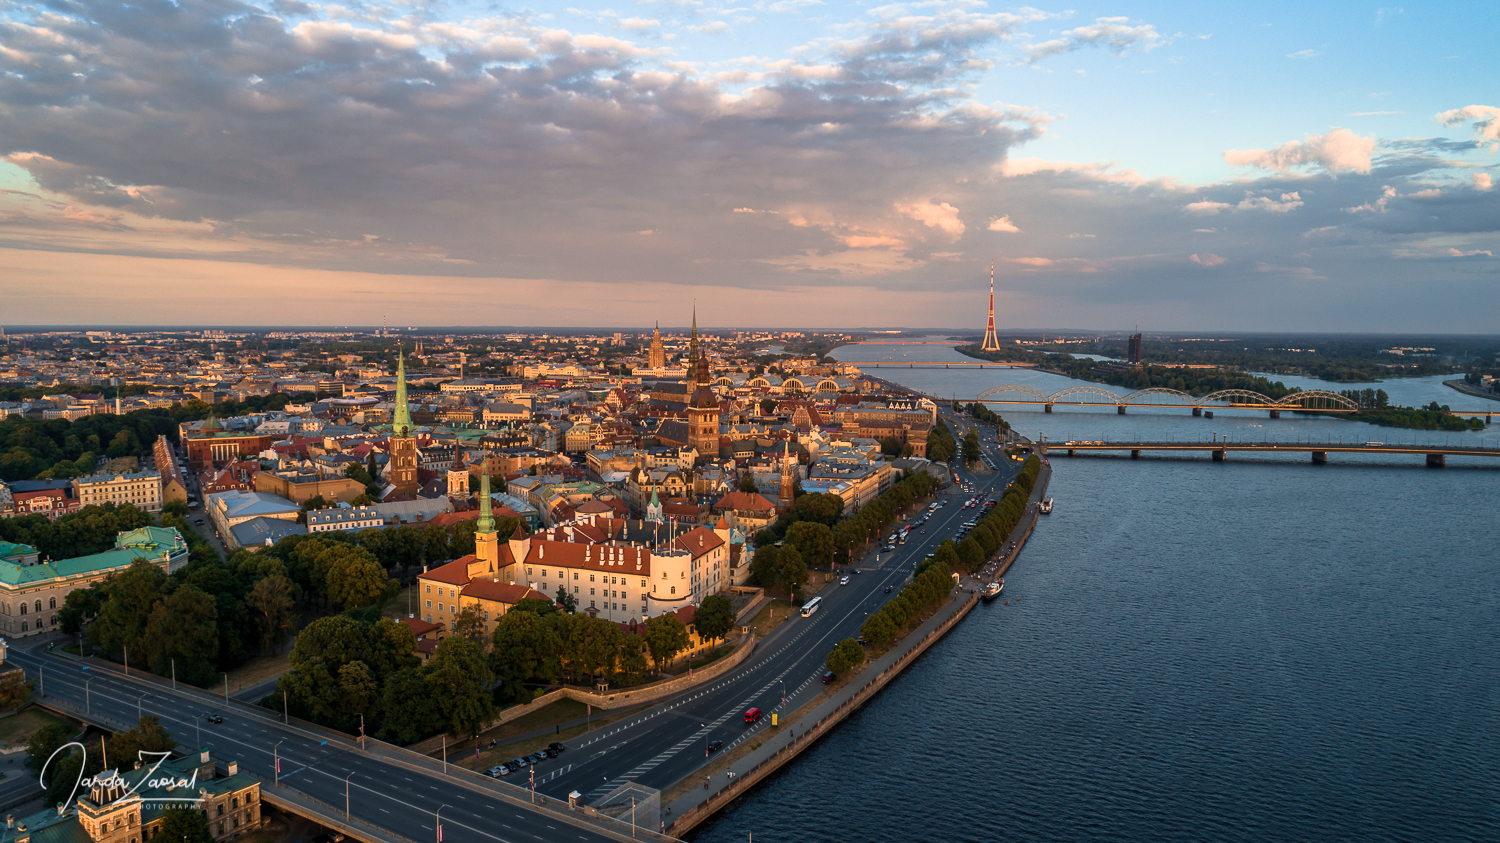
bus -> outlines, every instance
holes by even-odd
[[[821,603],[821,596],[815,596],[805,603],[801,610],[802,617],[808,617],[817,611]]]

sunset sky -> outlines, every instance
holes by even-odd
[[[589,326],[683,325],[691,298],[711,327],[981,327],[990,259],[996,261],[997,323],[1003,328],[1494,332],[1500,317],[1500,9],[1492,0],[1436,4],[1131,2],[1036,8],[968,2],[866,4],[811,0],[682,0],[513,6],[479,2],[387,4],[301,2],[14,0],[0,5],[0,324],[379,324]]]

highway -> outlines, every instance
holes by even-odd
[[[459,771],[446,777],[415,759],[408,765],[384,757],[393,751],[367,752],[338,739],[282,724],[272,712],[250,711],[241,706],[215,706],[208,697],[106,669],[90,669],[85,664],[44,652],[11,648],[9,660],[23,667],[30,679],[44,678],[44,693],[129,724],[137,721],[137,712],[156,715],[182,746],[207,748],[221,761],[238,760],[242,771],[253,773],[270,785],[274,775],[273,750],[280,754],[282,783],[332,806],[331,814],[342,813],[346,805],[353,816],[397,836],[421,843],[437,840],[435,817],[440,808],[444,843],[530,843],[534,841],[618,841],[629,836],[604,833],[585,824],[574,824],[566,815],[534,809],[517,801],[527,796],[516,788]],[[203,716],[208,710],[222,714],[223,724],[208,723]],[[501,797],[500,789],[508,789],[512,798]]]
[[[868,555],[850,574],[848,587],[830,583],[820,593],[823,607],[810,617],[793,616],[768,635],[744,664],[704,686],[697,687],[628,718],[574,739],[560,758],[543,763],[537,773],[538,791],[563,799],[576,789],[589,805],[625,783],[632,782],[665,791],[712,760],[706,750],[710,741],[721,741],[725,753],[769,727],[772,713],[791,714],[822,691],[823,659],[839,640],[856,637],[866,617],[898,593],[917,563],[946,539],[955,537],[964,521],[983,515],[984,509],[962,509],[962,502],[973,496],[999,494],[1016,473],[1020,464],[1006,462],[993,439],[993,429],[980,424],[985,451],[998,470],[992,474],[974,475],[962,468],[956,472],[962,481],[975,485],[971,494],[955,486],[933,499],[946,502],[922,528],[913,529],[907,541],[893,554]],[[756,725],[746,726],[742,714],[750,707],[759,707],[765,714]],[[953,429],[952,414],[943,413]]]

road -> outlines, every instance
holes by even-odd
[[[526,798],[523,792],[500,783],[474,778],[472,788],[454,778],[474,775],[463,771],[449,775],[393,762],[378,752],[367,752],[279,722],[273,713],[236,707],[215,707],[203,696],[177,691],[154,681],[122,675],[44,652],[12,647],[8,659],[24,668],[31,680],[44,674],[44,693],[124,722],[135,723],[138,712],[156,715],[182,745],[209,748],[218,760],[238,759],[241,768],[270,782],[274,777],[274,751],[282,758],[281,781],[342,811],[346,804],[354,817],[414,841],[436,841],[435,813],[442,808],[443,843],[529,843],[533,841],[614,841],[622,839],[507,799],[494,792],[507,787],[513,798]],[[211,725],[201,716],[208,710],[220,712],[225,722]]]
[[[769,727],[772,712],[787,716],[820,693],[824,657],[840,639],[856,637],[866,617],[897,594],[915,566],[946,539],[955,538],[963,521],[981,516],[984,510],[961,508],[967,497],[998,494],[1014,476],[1020,465],[1004,460],[990,430],[990,439],[981,436],[985,451],[999,470],[978,476],[961,467],[955,471],[961,482],[974,485],[972,494],[955,485],[935,499],[948,502],[891,554],[870,554],[857,565],[848,586],[828,585],[822,590],[822,608],[809,618],[796,616],[778,626],[743,665],[714,680],[626,719],[576,738],[558,759],[545,761],[537,772],[538,791],[563,799],[576,789],[589,805],[628,781],[665,791],[709,762],[707,745],[718,740],[726,752]],[[752,706],[765,712],[759,723],[747,727],[742,714]],[[944,413],[950,425],[955,422],[950,413]]]

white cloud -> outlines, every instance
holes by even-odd
[[[1361,205],[1342,209],[1345,213],[1359,213],[1363,212],[1378,213],[1386,213],[1388,204],[1390,200],[1397,197],[1397,191],[1392,187],[1388,185],[1383,187],[1383,192],[1381,197],[1373,203],[1367,202]]]
[[[1044,173],[1078,172],[1096,181],[1134,185],[1144,184],[1147,180],[1133,169],[1113,170],[1118,162],[1079,162],[1030,158],[1012,159],[1007,157],[997,168],[1000,176],[1008,178]]]
[[[1305,204],[1297,191],[1296,192],[1282,193],[1279,200],[1264,196],[1257,197],[1248,195],[1236,206],[1236,210],[1262,210],[1274,213],[1287,213]]]
[[[1471,176],[1477,190],[1487,191],[1493,188],[1493,182],[1491,174],[1487,173],[1475,173]]]
[[[907,203],[895,202],[895,209],[903,215],[921,222],[926,226],[939,229],[956,239],[964,233],[966,227],[959,217],[959,209],[946,202],[937,204],[924,200]]]
[[[1117,55],[1135,47],[1148,51],[1165,43],[1152,25],[1146,24],[1131,26],[1127,17],[1106,17],[1096,19],[1094,23],[1065,31],[1060,38],[1032,46],[1028,51],[1028,63],[1034,64],[1047,57],[1077,50],[1087,46],[1104,46]]]
[[[1285,275],[1304,280],[1324,280],[1314,270],[1308,267],[1284,266],[1270,264],[1262,262],[1256,266],[1258,272]]]
[[[1447,127],[1471,120],[1475,120],[1474,131],[1477,138],[1489,141],[1500,141],[1500,107],[1482,105],[1470,105],[1462,108],[1446,111],[1435,115],[1434,119]]]
[[[1069,239],[1096,239],[1096,234],[1074,233],[1070,233],[1068,236]]]
[[[1204,200],[1183,206],[1183,210],[1196,215],[1214,215],[1234,207],[1228,203],[1217,202]]]
[[[998,232],[1019,233],[1020,229],[1012,223],[1008,215],[992,219],[987,226],[987,230]]]
[[[1495,254],[1490,250],[1482,250],[1478,249],[1465,251],[1454,248],[1448,248],[1448,255],[1452,257],[1469,257],[1482,255],[1493,258]]]
[[[1207,253],[1200,255],[1195,253],[1190,256],[1190,260],[1205,267],[1212,268],[1224,264],[1226,259],[1215,254]]]
[[[1346,129],[1338,128],[1320,136],[1311,136],[1303,142],[1289,142],[1273,150],[1231,150],[1224,153],[1225,160],[1232,166],[1251,166],[1283,172],[1293,167],[1308,164],[1318,165],[1330,171],[1349,170],[1367,174],[1371,169],[1371,157],[1376,145],[1375,137],[1361,137]]]
[[[1322,54],[1318,50],[1312,49],[1305,49],[1288,54],[1287,55],[1288,58],[1301,59],[1306,59],[1316,57]]]

